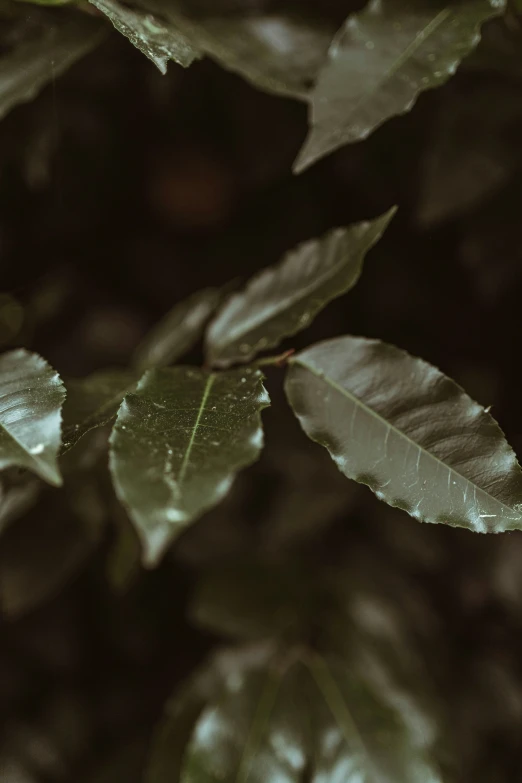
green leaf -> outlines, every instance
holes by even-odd
[[[174,701],[170,706],[171,714],[154,748],[145,783],[203,781],[207,783],[260,783],[277,780],[299,783],[305,779],[315,783],[331,781],[379,783],[437,783],[441,780],[430,757],[430,739],[409,726],[399,699],[390,707],[381,688],[375,692],[363,678],[338,661],[301,650],[291,650],[283,657],[267,646],[216,657],[192,688],[207,693],[208,703],[196,719],[181,762],[178,747],[171,758],[171,747],[166,738],[179,736],[181,727],[187,733],[183,712]]]
[[[103,531],[104,517],[104,508],[95,486],[81,475],[58,496],[48,492],[41,497],[37,506],[15,524],[9,526],[1,538],[0,555],[0,612],[12,618],[21,616],[47,601],[69,584],[98,546]]]
[[[126,37],[157,66],[161,73],[166,74],[168,61],[172,60],[184,67],[190,66],[194,60],[200,56],[198,51],[194,49],[183,33],[174,25],[165,22],[152,15],[131,9],[114,0],[89,0],[96,8],[108,17],[116,29]]]
[[[134,363],[139,372],[143,372],[154,367],[159,367],[174,363],[193,347],[202,335],[205,325],[215,309],[221,297],[220,289],[208,288],[194,294],[174,307],[149,333],[137,349],[134,359]]]
[[[375,340],[351,337],[342,337],[315,345],[292,358],[286,381],[287,396],[306,434],[327,448],[341,471],[348,477],[367,485],[386,503],[404,509],[418,520],[464,527],[476,532],[498,532],[522,528],[522,472],[497,423],[483,408],[469,398],[461,388],[435,368],[397,348]]]
[[[73,447],[86,433],[95,428],[103,426],[115,418],[125,394],[134,388],[139,378],[139,374],[128,371],[115,369],[99,371],[84,379],[70,379],[67,384],[67,397],[63,410],[63,451],[67,450]]]
[[[36,354],[20,349],[3,354],[0,358],[0,469],[15,466],[27,468],[51,484],[59,486],[62,481],[57,459],[61,443],[61,410],[66,394],[64,386],[58,375],[45,360]]]
[[[299,99],[305,99],[327,54],[329,45],[335,30],[330,24],[313,19],[308,20],[300,16],[274,14],[222,15],[214,14],[206,16],[190,12],[190,2],[184,3],[174,0],[138,0],[140,6],[167,19],[181,31],[196,49],[212,58],[225,68],[237,73],[265,91]]]
[[[236,472],[257,460],[263,445],[263,435],[260,412],[270,402],[262,383],[262,373],[252,369],[216,374],[185,367],[148,371],[140,381],[135,394],[128,395],[122,404],[111,438],[110,466],[117,495],[128,510],[142,542],[145,564],[151,566],[156,563],[170,543],[193,520],[222,499],[230,489]]]
[[[307,241],[286,255],[279,265],[264,270],[251,280],[243,292],[232,295],[219,312],[209,328],[207,336],[207,357],[212,366],[226,366],[236,362],[249,362],[259,351],[274,348],[286,337],[295,334],[308,326],[316,315],[333,299],[349,291],[356,283],[360,276],[365,255],[380,238],[395,212],[394,208],[375,220],[362,222],[345,229],[337,229],[318,240]]]
[[[54,79],[87,53],[101,41],[104,33],[104,25],[85,14],[63,10],[57,12],[33,9],[29,18],[20,31],[21,41],[12,49],[0,57],[0,118],[4,117],[15,105],[33,99],[46,84]]]
[[[504,5],[503,0],[466,0],[452,5],[441,0],[420,0],[413,4],[404,0],[371,0],[364,10],[349,17],[330,47],[329,58],[320,75],[311,98],[310,133],[295,163],[295,172],[300,172],[321,158],[348,143],[364,139],[389,117],[409,111],[420,93],[443,83],[453,74],[461,61],[480,41],[480,26],[488,19],[501,13]]]

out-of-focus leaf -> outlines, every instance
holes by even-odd
[[[365,255],[379,239],[393,216],[395,208],[376,219],[356,224],[346,229],[337,229],[321,239],[305,242],[285,256],[280,265],[264,270],[250,282],[244,291],[230,297],[209,327],[207,338],[207,355],[209,363],[215,366],[227,366],[235,362],[250,361],[259,351],[276,347],[284,338],[295,334],[308,326],[316,315],[333,299],[349,291],[356,283],[360,275]]]
[[[439,783],[441,779],[430,756],[429,741],[412,731],[403,715],[404,706],[399,702],[392,707],[359,676],[339,661],[301,650],[291,650],[285,655],[277,655],[269,647],[250,650],[242,660],[238,653],[217,671],[216,661],[210,664],[207,680],[208,703],[197,718],[181,762],[179,751],[170,760],[168,743],[158,741],[154,749],[145,783],[164,783],[175,780],[217,782],[251,781],[257,783],[278,779],[298,783],[304,779],[317,783],[328,781],[383,783]],[[163,736],[179,734],[179,726],[185,726],[179,709],[163,728]]]
[[[134,363],[138,370],[142,372],[151,368],[164,366],[175,362],[185,354],[197,341],[201,337],[205,325],[218,304],[221,294],[218,289],[208,288],[194,294],[174,307],[147,335],[136,351]]]
[[[183,3],[178,0],[138,0],[140,6],[167,19],[181,31],[194,47],[218,62],[222,66],[239,74],[263,90],[304,100],[327,54],[330,42],[335,32],[333,27],[323,22],[279,14],[217,15],[201,16],[190,12],[190,2]]]
[[[45,360],[36,354],[20,349],[3,354],[0,358],[0,469],[17,466],[29,469],[51,484],[59,486],[62,481],[57,459],[61,443],[61,410],[66,393],[60,377]]]
[[[445,219],[451,219],[473,208],[499,190],[522,167],[522,147],[519,136],[522,119],[522,95],[520,85],[498,80],[485,82],[477,80],[476,84],[466,87],[459,85],[455,91],[447,90],[441,98],[440,110],[432,126],[431,137],[424,159],[423,176],[417,207],[418,219],[423,226],[429,226]]]
[[[67,398],[63,408],[63,449],[68,450],[78,442],[86,433],[95,428],[103,426],[115,418],[125,394],[134,388],[139,378],[139,373],[116,369],[99,371],[84,379],[71,379],[67,384]]]
[[[108,17],[116,29],[126,37],[157,66],[161,73],[166,74],[168,61],[172,60],[184,67],[188,67],[196,58],[200,56],[177,26],[165,22],[152,15],[130,9],[115,0],[89,0],[96,8]]]
[[[70,491],[59,495],[60,500],[47,496],[40,500],[38,507],[6,530],[1,539],[0,552],[0,612],[10,617],[17,617],[30,611],[51,598],[71,580],[95,549],[101,537],[104,519],[104,510],[94,485],[86,482],[82,476]]]
[[[476,532],[498,532],[522,528],[522,472],[497,423],[481,406],[471,400],[460,387],[429,364],[394,347],[378,341],[351,337],[343,337],[318,344],[302,352],[291,360],[286,382],[287,396],[304,430],[309,437],[325,446],[340,469],[346,476],[369,486],[381,500],[405,510],[419,520],[465,527]]]
[[[522,80],[522,23],[516,31],[506,23],[506,17],[490,21],[483,27],[480,41],[476,49],[463,61],[462,68],[467,71],[493,72],[513,80]]]
[[[140,541],[134,528],[123,507],[115,501],[111,517],[115,526],[115,534],[111,549],[108,554],[106,564],[106,577],[116,593],[123,593],[128,589],[139,570],[141,558],[141,552]]]
[[[12,471],[5,471],[0,478],[0,533],[10,525],[10,523],[21,516],[34,505],[39,495],[40,491],[44,485],[35,477],[28,473],[23,473],[22,477],[17,475],[17,468]]]
[[[140,381],[135,394],[128,395],[123,401],[111,438],[110,464],[115,488],[119,498],[128,510],[142,542],[144,563],[151,566],[157,562],[169,544],[193,520],[222,499],[229,491],[236,473],[257,459],[263,446],[263,434],[260,413],[269,403],[269,397],[263,386],[261,371],[250,369],[217,374],[185,367],[148,371]]]
[[[442,84],[453,74],[461,61],[479,43],[481,23],[502,12],[504,0],[466,0],[453,4],[443,0],[420,0],[414,4],[400,0],[371,0],[364,10],[349,17],[330,48],[328,61],[321,72],[311,98],[310,133],[295,163],[295,170],[299,172],[345,144],[366,138],[376,127],[392,116],[407,112],[422,91]]]
[[[38,24],[35,26],[27,24],[27,38],[10,51],[3,54],[0,58],[0,119],[17,104],[31,100],[50,81],[54,79],[98,44],[104,35],[104,25],[99,21],[85,14],[74,13],[64,10],[57,12],[40,10],[32,12],[31,17],[36,17]]]
[[[312,583],[308,578],[309,570],[293,565],[284,567],[256,562],[236,563],[223,563],[204,572],[200,578],[189,610],[191,619],[195,624],[219,634],[226,634],[244,641],[248,639],[285,638],[305,638],[310,628],[311,617],[319,616],[320,579],[318,573]]]

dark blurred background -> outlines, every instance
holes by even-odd
[[[107,366],[124,366],[143,335],[174,304],[201,287],[249,277],[302,240],[399,205],[397,219],[367,261],[360,283],[349,295],[331,304],[308,330],[283,347],[299,348],[321,338],[347,333],[380,337],[438,366],[493,412],[517,453],[522,453],[522,383],[519,357],[522,280],[522,32],[499,21],[488,25],[479,51],[443,88],[423,94],[410,114],[389,121],[364,142],[347,147],[296,177],[290,168],[306,133],[306,105],[262,93],[205,58],[186,71],[171,63],[166,77],[117,33],[42,92],[34,102],[14,109],[0,125],[0,350],[22,345],[39,352],[68,380]],[[116,571],[114,542],[120,534],[116,505],[92,499],[89,482],[70,478],[63,493],[37,486],[38,503],[2,532],[0,544],[0,764],[2,783],[137,782],[150,735],[172,688],[188,674],[219,639],[190,625],[185,609],[198,574],[208,566],[254,554],[273,563],[302,557],[312,569],[343,557],[348,571],[358,563],[364,589],[386,598],[424,657],[447,712],[447,726],[458,751],[463,783],[522,781],[522,533],[483,537],[463,531],[421,524],[379,502],[368,490],[345,481],[320,447],[308,442],[289,415],[281,389],[281,372],[274,368],[266,381],[274,404],[264,415],[268,444],[260,463],[240,477],[229,499],[187,531],[156,572],[124,574],[117,589],[107,577],[107,558]],[[303,9],[304,1],[223,0],[223,12]],[[357,3],[307,0],[308,11],[339,23]],[[202,361],[199,349],[188,360]]]

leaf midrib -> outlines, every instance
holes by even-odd
[[[322,374],[300,359],[297,359],[290,362],[292,364],[298,364],[309,371],[318,378],[322,380],[344,396],[351,400],[353,404],[358,405],[362,408],[369,414],[391,430],[414,446],[430,458],[467,483],[484,495],[497,503],[502,510],[506,509],[516,514],[515,509],[506,505],[468,478],[433,454],[406,434],[385,419],[347,389],[339,384],[326,374]],[[522,519],[520,515],[514,519],[510,517],[510,521],[514,521]]]
[[[207,379],[198,411],[192,432],[180,466],[178,477],[178,485],[181,488],[187,470],[190,457],[194,445],[196,433],[210,393],[211,389],[216,378],[216,374],[211,374]]]
[[[379,78],[371,90],[363,94],[360,99],[351,109],[352,114],[356,111],[371,98],[375,95],[378,90],[395,74],[410,57],[422,44],[433,33],[442,25],[455,9],[447,6],[445,9],[441,11],[420,31],[406,48],[392,64],[380,80]]]

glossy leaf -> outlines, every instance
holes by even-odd
[[[215,60],[224,67],[237,73],[265,91],[301,99],[305,99],[321,65],[325,60],[330,42],[335,32],[333,27],[316,19],[307,20],[300,16],[276,14],[219,15],[213,13],[206,16],[190,12],[190,2],[184,3],[177,0],[140,0],[140,6],[167,19],[181,31],[196,49]]]
[[[362,12],[350,16],[330,47],[328,61],[322,70],[311,98],[310,133],[296,161],[295,170],[301,171],[319,159],[348,143],[363,139],[388,118],[409,111],[422,91],[442,84],[453,74],[461,61],[480,41],[480,26],[488,19],[503,12],[503,0],[466,0],[452,4],[444,0],[421,0],[413,4],[402,0],[371,0]]]
[[[257,460],[263,445],[263,435],[260,411],[270,403],[259,371],[250,369],[219,374],[183,367],[148,371],[140,381],[135,394],[128,395],[123,402],[111,438],[110,465],[117,494],[128,510],[142,542],[145,565],[154,565],[170,543],[193,520],[222,499],[230,489],[236,472]]]
[[[63,10],[58,13],[32,10],[30,20],[36,19],[36,24],[24,23],[25,27],[19,31],[23,39],[17,46],[0,57],[0,119],[4,116],[16,105],[33,99],[44,86],[63,72],[77,60],[85,55],[101,41],[104,33],[104,25],[86,14],[74,13]]]
[[[286,337],[295,334],[308,326],[316,315],[333,299],[349,291],[356,283],[361,273],[365,255],[380,238],[394,214],[394,208],[375,220],[362,222],[345,229],[336,229],[321,239],[305,242],[286,255],[279,265],[264,270],[250,282],[243,292],[232,295],[211,323],[207,336],[207,359],[213,366],[227,366],[234,362],[249,361],[260,351],[273,348]]]
[[[116,416],[125,394],[134,388],[139,378],[138,374],[122,370],[103,370],[83,379],[73,379],[67,382],[67,397],[63,410],[63,450],[71,449],[88,431],[106,425]]]
[[[136,352],[134,363],[138,370],[143,372],[154,367],[159,367],[174,363],[186,353],[199,339],[203,332],[205,325],[215,309],[219,301],[221,293],[218,289],[208,288],[194,294],[174,307],[148,334]]]
[[[494,419],[480,406],[471,400],[460,387],[429,364],[385,343],[361,338],[343,337],[314,345],[292,359],[286,381],[287,396],[306,434],[327,448],[339,468],[346,476],[369,486],[379,498],[406,511],[421,521],[445,523],[479,532],[498,532],[522,528],[522,473],[515,456]]]
[[[169,753],[172,746],[163,740],[156,743],[145,783],[157,783],[198,781],[232,783],[239,781],[263,783],[268,780],[281,780],[298,783],[305,779],[317,783],[329,781],[380,783],[438,783],[441,779],[429,758],[430,749],[425,737],[418,738],[403,717],[400,700],[393,708],[359,676],[338,661],[303,651],[292,650],[285,656],[277,655],[268,647],[248,650],[243,659],[237,654],[228,661],[211,664],[206,676],[209,701],[196,720],[181,763],[177,751],[171,761]],[[179,709],[170,720],[170,735],[176,738],[183,723],[183,712]],[[205,680],[202,675],[197,684],[201,691]],[[168,736],[166,726],[161,736]]]
[[[64,386],[58,375],[43,358],[37,355],[20,349],[3,354],[0,358],[0,469],[15,466],[27,468],[51,484],[61,485],[62,481],[57,459],[61,443],[61,410],[66,394]]]
[[[172,60],[184,67],[188,67],[199,56],[199,52],[192,47],[190,43],[177,26],[165,22],[150,14],[134,10],[114,0],[89,0],[96,8],[108,17],[116,29],[126,37],[157,66],[161,73],[166,74],[168,61]]]

